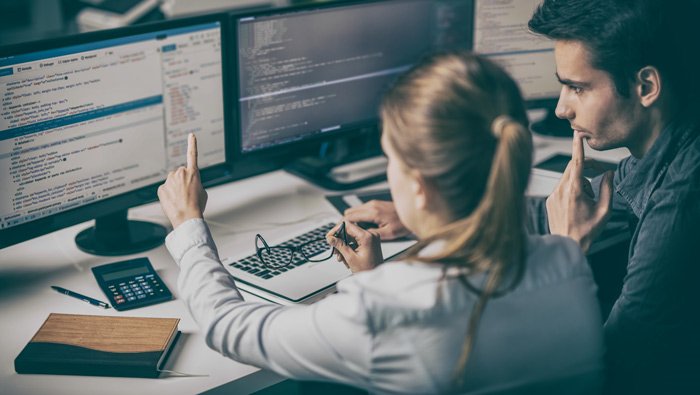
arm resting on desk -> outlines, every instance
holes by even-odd
[[[365,308],[358,302],[362,299],[350,292],[341,292],[311,306],[281,306],[268,303],[245,302],[237,289],[234,280],[221,264],[215,246],[205,222],[201,219],[192,219],[182,224],[167,237],[166,245],[181,269],[178,281],[179,290],[192,315],[203,331],[208,346],[226,356],[235,360],[271,370],[286,376],[306,380],[327,380],[358,385],[367,382],[372,336],[368,331]]]

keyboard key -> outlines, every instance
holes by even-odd
[[[229,264],[231,266],[250,273],[260,277],[270,276],[270,278],[307,263],[307,260],[298,252],[294,253],[290,262],[289,251],[282,251],[271,249],[269,253],[265,253],[265,257],[266,265],[261,262],[257,254],[252,254]],[[276,246],[300,246],[308,243],[303,252],[309,256],[314,256],[329,250],[329,247],[323,240],[328,231],[334,227],[336,223],[327,223],[298,236],[280,243]],[[317,239],[319,243],[309,243]]]

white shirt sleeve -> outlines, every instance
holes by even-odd
[[[289,377],[308,380],[330,380],[368,388],[370,363],[373,336],[360,289],[351,278],[338,285],[339,292],[309,306],[281,306],[269,303],[246,302],[236,287],[233,278],[222,265],[207,225],[202,219],[193,219],[185,222],[167,236],[166,246],[181,269],[178,281],[180,293],[194,318],[204,332],[207,345],[222,354],[235,360],[271,370]]]

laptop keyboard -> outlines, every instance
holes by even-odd
[[[263,264],[255,253],[229,264],[228,265],[247,272],[263,279],[269,279],[281,274],[299,267],[308,262],[301,253],[294,253],[292,262],[287,266],[282,268],[274,269],[269,268]],[[312,240],[320,238],[324,238],[327,233],[335,226],[335,223],[328,223],[279,244],[279,246],[298,246]],[[324,250],[318,250],[319,253]]]

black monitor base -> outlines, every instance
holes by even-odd
[[[375,157],[350,163],[341,164],[313,157],[306,157],[295,161],[285,167],[285,170],[293,174],[325,189],[338,191],[356,189],[365,186],[381,182],[386,180],[386,165],[381,163],[386,160],[381,157]],[[336,171],[342,168],[342,171]]]
[[[569,120],[558,118],[555,114],[554,108],[548,108],[546,117],[544,119],[538,122],[534,122],[531,126],[532,133],[533,132],[540,135],[558,137],[571,137],[573,133]]]
[[[149,250],[159,246],[163,243],[168,230],[159,224],[141,221],[127,220],[127,210],[96,218],[95,225],[82,231],[76,236],[75,241],[79,249],[87,253],[103,256],[116,256],[133,254]]]

